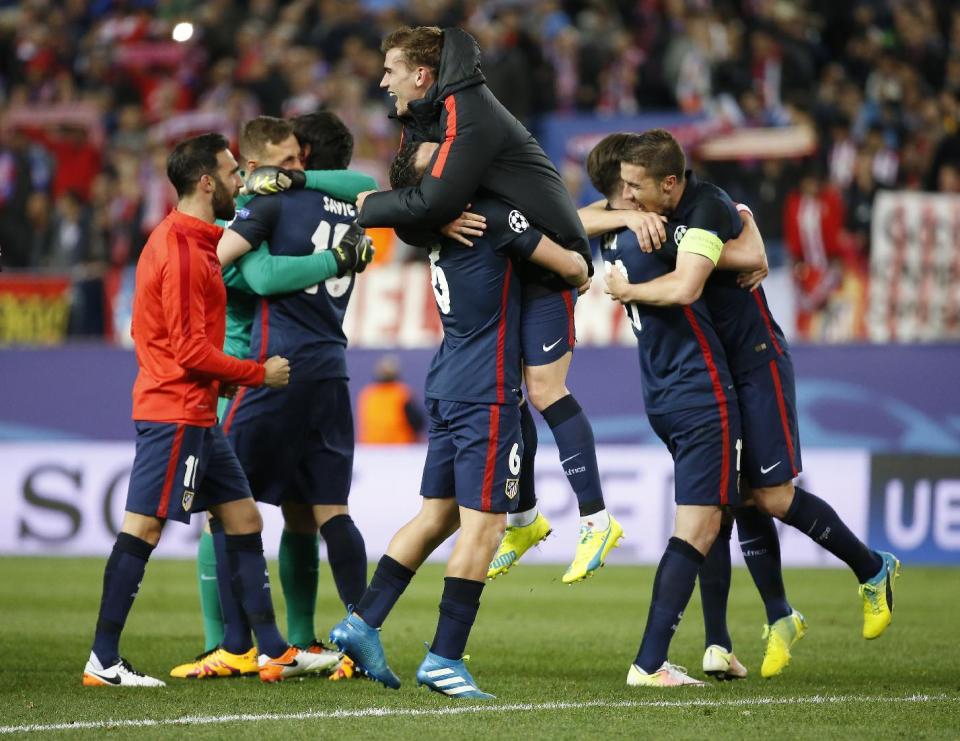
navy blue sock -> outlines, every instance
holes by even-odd
[[[250,625],[247,619],[239,596],[234,587],[230,561],[227,550],[227,537],[219,520],[210,519],[210,528],[214,543],[218,591],[224,628],[224,637],[221,645],[229,652],[235,654],[245,654],[253,645]]]
[[[225,534],[226,553],[234,592],[238,597],[246,617],[255,635],[259,653],[275,658],[283,654],[288,648],[287,642],[281,635],[276,625],[268,572],[263,552],[262,538],[260,533],[240,535]]]
[[[355,612],[371,627],[380,628],[391,610],[408,585],[415,572],[385,554],[378,563],[370,583],[355,608]]]
[[[366,588],[367,568],[367,560],[364,539],[349,514],[333,516],[320,529],[320,534],[326,543],[328,560],[339,595],[345,606],[355,605],[359,602]]]
[[[646,626],[641,644],[635,663],[647,673],[656,672],[667,658],[670,643],[692,594],[699,569],[705,557],[688,543],[676,537],[671,537],[658,567],[653,586],[653,593]]]
[[[699,581],[705,629],[705,646],[719,645],[729,652],[732,648],[732,642],[729,635],[727,623],[727,608],[731,579],[730,541],[732,529],[732,522],[722,524],[717,537],[699,569]]]
[[[536,425],[529,408],[529,402],[525,400],[520,406],[521,418],[521,435],[523,443],[523,454],[521,458],[519,493],[517,512],[526,512],[535,507],[537,503],[534,475],[534,462],[538,445],[538,435]]]
[[[795,487],[795,496],[783,521],[803,532],[815,542],[848,565],[854,572],[859,583],[866,582],[880,571],[883,563],[879,555],[870,549],[851,532],[835,511],[826,501],[799,487]]]
[[[92,650],[105,668],[113,664],[119,659],[119,642],[120,636],[144,575],[146,566],[154,547],[148,543],[132,535],[121,532],[117,537],[104,571],[102,595]]]
[[[481,596],[485,582],[453,577],[445,577],[443,594],[439,607],[439,619],[434,639],[429,651],[433,653],[452,660],[462,659],[468,638],[479,608]]]
[[[543,410],[542,415],[551,428],[557,445],[562,467],[577,498],[581,516],[588,516],[605,508],[598,469],[593,431],[589,421],[572,394],[568,394]]]
[[[778,620],[790,614],[792,609],[787,600],[782,575],[779,537],[772,517],[752,505],[735,509],[735,515],[741,552],[763,602],[767,617],[767,623],[771,625]]]

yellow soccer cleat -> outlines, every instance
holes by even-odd
[[[354,679],[366,678],[366,674],[356,666],[355,662],[347,656],[345,654],[342,659],[329,675],[328,679],[331,681],[340,681]]]
[[[507,572],[530,548],[544,540],[552,531],[549,521],[539,512],[534,521],[527,526],[507,526],[503,539],[488,568],[487,579],[493,579]]]
[[[766,641],[766,645],[760,675],[764,678],[771,678],[781,673],[791,660],[791,647],[805,635],[807,630],[807,625],[803,616],[794,609],[791,614],[779,619],[771,625],[764,625],[762,639]]]
[[[686,668],[671,664],[665,661],[657,672],[648,674],[635,664],[631,665],[627,679],[627,685],[633,687],[649,687],[658,688],[688,686],[706,686],[705,682],[693,678],[688,675]]]
[[[597,530],[582,524],[580,529],[579,540],[574,559],[561,579],[564,584],[571,584],[591,576],[596,570],[603,566],[606,558],[612,549],[618,546],[620,540],[623,536],[623,529],[613,516],[609,516],[609,524],[605,530]]]
[[[878,574],[867,582],[860,585],[859,592],[863,600],[863,612],[864,618],[862,634],[865,639],[871,640],[880,636],[891,623],[894,604],[894,581],[900,575],[901,565],[893,554],[886,552],[878,552],[883,561],[883,566]]]
[[[170,673],[170,677],[193,679],[206,679],[254,674],[259,672],[256,649],[252,648],[243,654],[232,654],[221,647],[217,647],[200,655],[192,662],[174,667]]]

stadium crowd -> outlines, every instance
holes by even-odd
[[[903,188],[960,192],[960,9],[943,0],[859,0],[850,4],[816,0],[585,0],[419,1],[255,0],[0,0],[0,246],[5,267],[58,270],[83,280],[135,262],[145,240],[175,201],[163,169],[171,142],[196,131],[217,129],[235,141],[238,124],[258,114],[292,116],[324,106],[334,109],[357,137],[354,165],[383,182],[398,139],[382,94],[380,39],[398,24],[462,26],[480,41],[488,83],[500,100],[534,132],[546,114],[593,113],[601,116],[666,110],[725,117],[739,127],[810,124],[819,134],[813,157],[710,164],[707,175],[754,209],[776,265],[781,242],[799,269],[812,265],[797,281],[814,295],[832,285],[823,266],[832,263],[847,271],[864,272],[868,255],[872,201],[879,188]]]

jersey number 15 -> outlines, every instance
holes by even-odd
[[[336,223],[332,228],[330,223],[324,220],[319,222],[311,238],[311,242],[314,246],[314,254],[330,249],[334,244],[338,244],[349,228],[349,223]],[[349,288],[353,273],[349,273],[340,278],[334,277],[327,279],[324,284],[329,295],[335,298],[343,296]],[[315,284],[304,289],[305,293],[313,295],[317,294],[320,284]]]

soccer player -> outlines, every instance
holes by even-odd
[[[246,473],[257,501],[282,506],[285,533],[281,544],[282,580],[290,609],[297,617],[291,638],[324,660],[318,667],[332,668],[341,657],[316,640],[314,625],[317,573],[316,539],[318,531],[325,540],[336,587],[345,605],[357,602],[366,585],[366,558],[363,538],[349,514],[347,502],[352,474],[354,440],[342,323],[353,287],[354,271],[363,270],[370,256],[361,231],[354,223],[354,205],[314,190],[294,190],[250,201],[224,233],[219,246],[226,254],[239,255],[266,241],[273,254],[305,255],[315,251],[330,251],[337,272],[322,283],[297,291],[259,299],[253,324],[250,353],[253,358],[283,351],[298,369],[283,394],[263,389],[241,390],[229,404],[222,426]],[[310,152],[307,164],[312,169],[345,169],[352,155],[353,137],[336,115],[323,111],[301,130],[305,140],[326,143]],[[246,124],[241,135],[241,151],[252,170],[267,155],[300,152],[291,123],[281,119],[261,117]],[[235,667],[250,635],[242,623],[230,620],[224,607],[225,636],[216,661]]]
[[[267,244],[263,243],[222,270],[227,289],[227,319],[224,352],[234,358],[248,357],[253,323],[260,297],[296,292],[336,276],[337,262],[329,249],[307,255],[272,255]],[[258,159],[248,160],[247,195],[240,195],[236,200],[238,207],[244,207],[256,193],[263,195],[301,188],[322,191],[339,200],[353,201],[359,192],[376,185],[374,180],[365,174],[344,169],[314,170],[283,169],[281,165],[298,166],[291,148],[268,142]],[[280,576],[287,608],[287,637],[293,645],[316,651],[313,620],[315,611],[319,559],[317,539],[283,530],[280,546]],[[204,650],[195,660],[173,668],[170,676],[186,678],[207,678],[256,672],[256,662],[241,663],[223,653],[224,623],[217,589],[216,562],[213,535],[207,526],[201,536],[198,550],[197,571],[205,638]],[[322,157],[313,155],[326,149],[330,132],[322,124],[330,114],[320,112],[297,117],[292,123],[302,159],[309,164],[323,163]],[[217,418],[224,420],[228,399],[221,397]],[[305,568],[311,577],[302,578]]]
[[[396,98],[396,115],[404,126],[404,140],[442,142],[421,182],[414,186],[358,196],[360,225],[396,227],[403,238],[414,244],[429,245],[437,238],[432,232],[460,216],[479,187],[503,199],[559,244],[581,253],[592,271],[590,247],[571,200],[555,167],[529,132],[500,104],[485,84],[480,68],[480,51],[473,37],[458,28],[401,27],[386,37],[381,48],[385,54],[384,73],[380,85]],[[524,286],[522,338],[527,398],[545,418],[557,443],[561,465],[577,498],[581,521],[575,555],[562,580],[571,584],[594,573],[624,533],[605,508],[591,424],[565,383],[575,341],[573,310],[576,293],[554,276],[528,264],[517,269]],[[509,517],[507,534],[487,572],[491,578],[507,571],[525,551],[549,535],[550,525],[536,507],[532,473],[537,444],[534,420],[525,403],[521,408],[526,453],[520,511]]]
[[[652,426],[666,444],[675,462],[676,527],[659,566],[653,589],[654,594],[640,650],[628,674],[628,685],[661,687],[703,684],[687,675],[685,670],[666,661],[669,644],[705,562],[719,549],[729,551],[728,543],[717,537],[723,527],[723,508],[737,505],[740,451],[739,420],[729,370],[709,312],[702,300],[684,309],[628,305],[626,310],[639,346],[645,407]],[[672,270],[672,260],[662,252],[643,252],[633,231],[622,229],[603,237],[602,252],[609,275],[627,275],[632,280],[656,277]],[[613,208],[627,208],[619,178],[619,158],[627,135],[611,135],[599,143],[588,157],[588,174]],[[726,200],[726,220],[716,226],[723,241],[739,237],[743,225],[732,203]],[[726,645],[727,660],[721,670],[724,676],[745,676],[746,672]],[[726,626],[708,626],[708,642],[723,640],[714,635]],[[759,261],[762,255],[757,250],[752,259]],[[720,260],[719,249],[710,258]]]
[[[180,142],[168,159],[167,175],[178,193],[178,205],[152,233],[138,262],[132,329],[139,368],[133,391],[133,414],[137,430],[137,445],[122,527],[104,571],[103,590],[93,647],[82,677],[84,686],[164,686],[164,682],[136,671],[119,653],[120,636],[142,580],[148,560],[168,519],[187,523],[193,511],[209,510],[219,523],[227,553],[220,588],[238,607],[257,637],[259,677],[268,683],[311,670],[317,658],[286,644],[276,627],[261,538],[262,522],[237,459],[216,424],[215,406],[220,384],[280,388],[289,382],[289,361],[277,355],[256,361],[234,359],[221,352],[225,320],[225,294],[215,249],[222,231],[213,220],[233,218],[233,198],[239,189],[238,167],[224,136],[207,134]]]
[[[436,635],[417,673],[417,683],[451,697],[486,700],[494,696],[479,689],[463,663],[463,653],[478,610],[489,561],[503,534],[506,513],[515,507],[521,473],[522,442],[520,428],[520,285],[514,278],[511,257],[528,258],[557,273],[575,287],[588,281],[587,265],[579,254],[563,249],[533,229],[522,213],[497,199],[484,197],[473,200],[473,209],[486,218],[487,231],[469,251],[450,239],[439,241],[430,253],[431,279],[445,336],[428,373],[425,392],[429,417],[428,448],[421,486],[422,510],[395,534],[355,610],[333,628],[329,638],[374,679],[396,689],[401,681],[388,666],[379,635],[380,628],[421,564],[451,534],[460,529],[447,568]],[[397,188],[417,183],[436,152],[437,144],[405,142],[391,168],[391,184]]]
[[[731,273],[720,272],[710,276],[714,266],[686,246],[701,194],[714,188],[686,170],[683,152],[676,140],[665,130],[653,130],[634,136],[626,148],[621,168],[622,178],[636,205],[645,210],[668,215],[688,226],[674,270],[654,280],[637,281],[638,285],[629,285],[615,276],[608,287],[611,294],[626,304],[641,302],[655,306],[687,304],[703,292],[727,355],[736,388],[744,431],[744,469],[757,510],[741,510],[737,522],[743,553],[757,584],[768,582],[775,588],[763,591],[768,619],[764,634],[767,644],[761,674],[768,677],[778,674],[790,661],[790,648],[806,633],[806,622],[785,600],[779,568],[779,544],[768,514],[801,531],[850,567],[857,579],[863,603],[863,638],[873,639],[884,633],[892,618],[894,583],[901,566],[893,554],[871,550],[853,534],[829,503],[792,483],[801,470],[800,446],[795,405],[794,373],[786,340],[770,313],[762,287],[752,291],[742,290]],[[717,249],[716,237],[697,233],[696,239],[706,250]],[[775,558],[752,559],[755,552]]]

